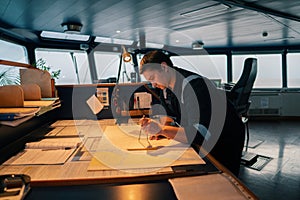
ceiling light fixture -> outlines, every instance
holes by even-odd
[[[146,42],[146,46],[147,48],[151,48],[162,49],[164,46],[164,44],[154,43],[150,42]],[[137,46],[140,47],[140,42],[137,42]]]
[[[286,41],[295,39],[295,37],[291,36],[290,37],[286,37],[274,38],[265,39],[264,42],[273,41]]]
[[[134,41],[132,40],[121,39],[113,38],[98,36],[97,35],[94,41],[96,42],[107,43],[112,44],[127,45],[132,45]]]
[[[192,43],[192,49],[195,50],[199,50],[203,49],[204,43],[201,41],[196,41]]]
[[[58,32],[46,31],[42,31],[40,35],[43,38],[59,39],[63,40],[67,40],[84,41],[88,41],[90,37],[89,35],[75,34],[69,34]]]
[[[78,23],[62,23],[61,25],[63,28],[64,33],[73,34],[79,34],[81,30],[82,26],[82,24]]]

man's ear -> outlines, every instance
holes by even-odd
[[[168,70],[168,66],[166,62],[162,62],[161,65],[162,69],[167,72]]]

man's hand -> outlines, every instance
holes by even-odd
[[[162,129],[162,125],[158,122],[154,120],[149,118],[144,118],[144,117],[140,119],[140,123],[142,130],[149,134],[156,134],[160,133]]]

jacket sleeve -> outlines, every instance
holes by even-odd
[[[203,78],[199,77],[199,78],[193,80],[188,83],[184,88],[182,93],[184,101],[182,105],[182,116],[184,120],[183,124],[189,143],[195,143],[200,145],[206,137],[210,134],[207,130],[209,126],[211,118],[211,100],[209,91],[207,86]]]

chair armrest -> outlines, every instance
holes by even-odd
[[[229,91],[232,89],[235,84],[236,83],[231,83],[233,82],[229,83],[223,83],[223,86],[224,90]]]

